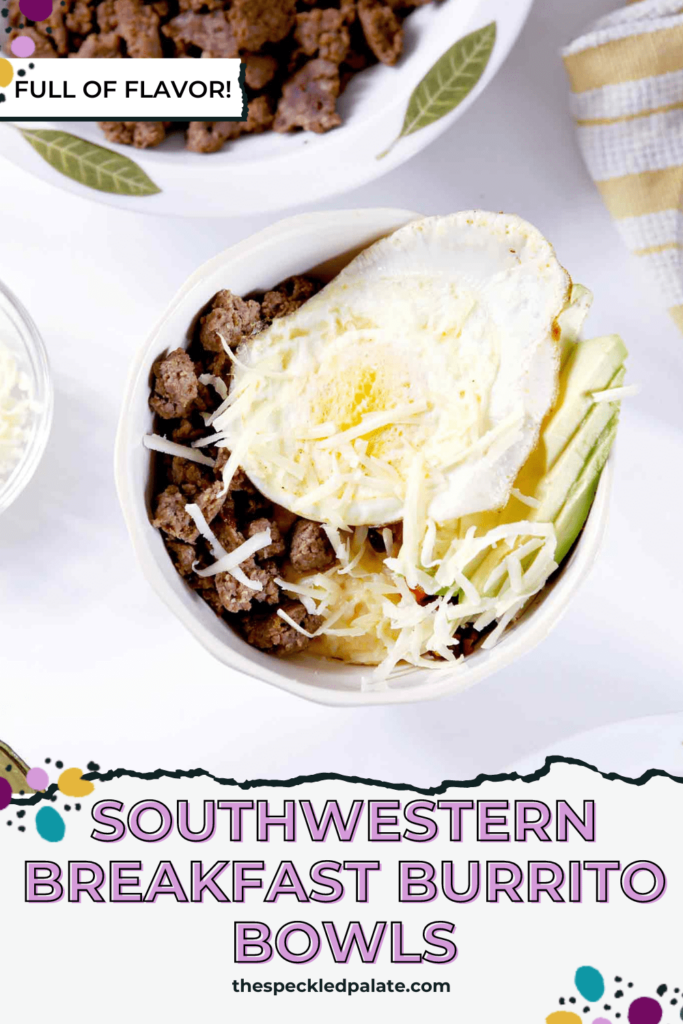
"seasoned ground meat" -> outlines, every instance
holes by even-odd
[[[358,0],[358,14],[367,43],[378,60],[387,65],[395,65],[403,50],[403,29],[397,16],[390,6],[380,0]]]
[[[293,27],[295,19],[295,0],[232,0],[229,10],[229,16],[239,47],[252,52],[260,51],[266,44],[278,43],[286,37]]]
[[[98,122],[108,141],[123,145],[131,145],[137,148],[149,148],[158,145],[165,137],[165,122]],[[116,56],[116,54],[98,53],[100,54],[83,54],[83,56]],[[98,36],[100,40],[112,37]]]
[[[191,487],[189,495],[186,489],[173,484],[166,487],[157,498],[152,525],[166,533],[171,538],[193,544],[197,540],[199,533],[192,519],[186,511],[186,504],[196,503],[202,512],[209,525],[221,509],[226,497],[221,494],[221,481],[215,481],[200,492]]]
[[[86,58],[205,58],[240,57],[244,62],[248,116],[244,122],[100,122],[107,141],[143,149],[163,144],[168,132],[185,131],[186,149],[199,154],[212,154],[244,136],[274,129],[279,132],[306,130],[321,134],[341,124],[336,101],[352,76],[378,60],[394,65],[403,49],[402,21],[411,9],[433,0],[155,0],[60,0],[47,20],[36,23],[26,20],[19,7],[20,0],[7,0],[9,32],[3,49],[10,54],[12,41],[22,34],[35,42],[35,58],[73,57]],[[217,372],[224,366],[224,355],[217,353]]]
[[[166,544],[179,574],[183,576],[190,576],[194,572],[193,568],[194,564],[197,559],[197,554],[195,546],[191,544],[172,540],[168,540]]]
[[[117,19],[114,6],[115,0],[100,0],[95,9],[95,16],[98,28],[101,33],[108,33],[114,31],[117,26]]]
[[[192,55],[191,46],[203,52],[203,56],[214,58],[230,58],[237,57],[239,52],[234,33],[226,12],[218,11],[201,14],[187,11],[180,14],[163,27],[162,31],[165,36],[174,41],[177,55]]]
[[[164,419],[170,419],[182,417],[187,413],[198,395],[198,381],[193,362],[183,349],[176,349],[154,366],[155,384],[154,393],[150,399],[150,405],[155,412]]]
[[[162,530],[168,537],[191,544],[197,540],[199,533],[194,523],[185,510],[187,498],[177,486],[172,485],[167,487],[157,497],[152,524],[155,528]]]
[[[236,348],[244,338],[253,334],[261,319],[261,307],[258,302],[251,300],[245,301],[226,289],[219,292],[212,301],[212,310],[200,320],[200,340],[204,348],[213,352],[223,352],[222,338],[231,349]]]
[[[266,292],[261,303],[261,314],[266,320],[270,320],[287,315],[295,311],[318,291],[318,284],[309,278],[298,276],[294,276],[281,283],[276,289]]]
[[[274,581],[278,573],[277,566],[272,561],[260,566],[251,558],[244,561],[241,566],[246,575],[250,580],[260,582],[262,586],[261,590],[257,591],[247,587],[228,573],[218,573],[215,578],[217,591],[224,609],[234,614],[251,610],[253,603],[271,605],[277,604],[280,598],[279,588]]]
[[[258,533],[269,530],[271,534],[271,544],[257,552],[256,556],[259,560],[270,559],[281,555],[285,553],[286,547],[276,522],[265,518],[258,518],[251,521],[247,528],[246,535],[248,539]]]
[[[284,84],[273,125],[275,131],[286,132],[299,128],[319,133],[325,132],[341,124],[341,118],[336,109],[336,101],[340,92],[339,66],[331,61],[320,58],[311,59]]]
[[[160,18],[153,5],[146,4],[141,0],[114,0],[114,15],[116,19],[117,29],[125,44],[127,55],[134,58],[162,58],[163,54],[160,36]]]
[[[78,51],[68,56],[77,58],[120,58],[124,56],[120,43],[120,38],[115,32],[110,33],[92,34],[85,39]],[[127,144],[137,145],[141,149],[140,142],[142,135],[138,135],[138,142],[135,141],[135,131],[125,133],[125,139],[119,140],[112,137],[113,131],[108,132],[104,125],[125,124],[135,127],[141,126],[141,122],[104,122],[100,124],[110,141],[123,141]],[[165,134],[162,124],[162,138],[157,141],[163,141]],[[150,145],[155,145],[158,143],[153,141]],[[154,127],[161,123],[154,123]]]
[[[212,482],[210,474],[211,470],[185,458],[173,457],[171,463],[170,478],[175,485],[184,489],[191,487],[194,491],[206,489]]]
[[[238,138],[243,133],[243,126],[240,122],[230,121],[223,122],[190,122],[187,133],[187,150],[198,153],[211,153],[218,152],[227,141]]]
[[[222,617],[225,610],[218,594],[215,582],[215,577],[202,578],[195,575],[192,577],[188,578],[189,585],[202,599],[206,601],[217,615]]]
[[[87,0],[66,0],[65,13],[65,25],[68,31],[77,35],[86,36],[93,31],[93,8]]]
[[[341,11],[332,8],[316,9],[297,14],[295,36],[302,53],[308,57],[317,56],[341,65],[350,49],[350,35]]]
[[[222,481],[216,480],[198,494],[195,498],[195,502],[200,509],[207,523],[211,524],[216,516],[221,510],[226,500],[226,496],[223,492],[222,487]]]
[[[281,506],[275,505],[257,490],[240,466],[226,487],[223,475],[230,454],[228,449],[208,446],[203,450],[215,460],[215,466],[205,466],[179,456],[157,455],[158,478],[153,506],[152,524],[163,532],[166,546],[180,577],[221,617],[232,623],[250,643],[280,653],[294,653],[306,647],[308,640],[271,611],[282,606],[310,632],[322,621],[307,614],[299,602],[293,602],[274,580],[284,575],[286,565],[320,568],[334,562],[333,551],[318,524],[301,519]],[[215,296],[210,311],[199,320],[195,337],[188,351],[177,349],[155,363],[151,404],[161,419],[158,430],[185,446],[206,435],[208,429],[199,412],[216,407],[220,399],[197,380],[220,354],[216,350],[218,329],[233,347],[265,327],[273,319],[293,311],[314,294],[320,286],[310,278],[299,276],[286,280],[260,297],[244,299],[225,289]],[[248,579],[261,583],[261,590],[253,590],[226,572],[203,578],[194,569],[213,564],[217,555],[198,530],[186,509],[189,504],[198,504],[218,543],[230,553],[256,534],[270,529],[271,543],[239,564]]]
[[[243,58],[245,65],[245,80],[246,84],[250,89],[257,90],[262,90],[273,79],[277,72],[278,66],[277,60],[273,55],[245,54]]]
[[[187,150],[199,153],[211,153],[219,151],[226,141],[234,140],[244,134],[257,134],[266,130],[272,125],[273,117],[270,102],[266,96],[257,96],[249,101],[247,121],[206,122],[190,122],[187,131]]]
[[[265,617],[250,616],[243,619],[242,626],[245,637],[251,645],[264,650],[269,650],[280,655],[292,654],[304,650],[311,641],[292,627],[275,612]],[[322,617],[307,613],[303,605],[295,601],[286,601],[281,609],[303,629],[311,634],[322,624]]]
[[[301,519],[295,523],[292,532],[290,544],[290,560],[295,569],[303,571],[328,568],[334,561],[335,556],[331,545],[320,524],[309,520]]]
[[[194,441],[199,439],[205,435],[206,431],[202,421],[197,422],[193,419],[188,418],[186,419],[181,419],[171,432],[171,440],[181,444],[190,445]]]

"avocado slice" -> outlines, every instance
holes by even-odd
[[[572,351],[574,345],[579,339],[583,324],[587,316],[593,301],[593,293],[583,285],[573,283],[569,303],[560,315],[557,321],[560,332],[561,366]]]
[[[555,560],[558,565],[563,561],[577,538],[588,516],[597,488],[602,470],[606,462],[617,432],[619,415],[620,411],[616,410],[595,446],[581,473],[568,493],[567,498],[555,521],[557,541]]]
[[[516,479],[514,488],[540,503],[532,509],[512,495],[500,512],[468,517],[468,525],[478,525],[483,532],[497,525],[525,520],[554,523],[557,539],[556,562],[560,563],[571,547],[585,522],[616,431],[620,402],[593,402],[591,392],[621,386],[625,373],[626,348],[618,335],[610,335],[575,344],[561,371],[558,399],[542,427],[538,443]],[[468,567],[468,576],[480,593],[492,596],[500,585],[493,587],[491,593],[485,591],[486,581],[511,549],[505,544],[501,544]],[[533,554],[526,561],[530,564]]]

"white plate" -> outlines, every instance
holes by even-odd
[[[134,360],[122,406],[115,456],[116,487],[140,566],[154,589],[197,640],[224,665],[310,700],[336,706],[392,704],[429,700],[464,690],[524,656],[549,635],[559,621],[595,562],[607,522],[612,473],[612,457],[604,470],[586,525],[574,550],[554,580],[493,649],[478,649],[451,673],[443,674],[423,669],[410,671],[391,681],[387,688],[364,687],[370,681],[371,669],[303,655],[280,659],[249,646],[178,576],[159,533],[150,524],[151,477],[152,459],[141,438],[153,430],[153,416],[148,404],[150,369],[159,355],[191,339],[198,313],[221,288],[228,287],[238,295],[268,288],[287,276],[312,270],[322,277],[333,277],[356,251],[418,216],[407,211],[380,209],[311,213],[288,218],[222,252],[197,270],[181,288]]]
[[[439,6],[428,5],[413,12],[406,23],[406,51],[398,67],[375,66],[353,77],[339,104],[344,123],[340,128],[319,137],[311,133],[278,134],[273,132],[246,137],[209,156],[185,151],[182,134],[168,140],[159,149],[139,150],[107,143],[96,123],[71,122],[30,124],[26,127],[58,127],[129,156],[138,163],[162,191],[156,195],[145,197],[114,196],[87,188],[58,173],[39,157],[21,135],[0,125],[0,153],[19,166],[46,181],[80,195],[118,207],[164,215],[189,216],[234,216],[278,210],[314,202],[363,184],[382,175],[410,158],[440,135],[471,105],[495,74],[513,46],[534,0],[443,0]],[[494,50],[482,79],[461,105],[434,124],[398,142],[388,155],[378,159],[399,133],[412,90],[438,58],[457,39],[495,20],[498,26]]]
[[[612,772],[631,778],[637,778],[650,769],[660,769],[683,778],[683,713],[657,716],[650,716],[611,724],[570,737],[516,763],[507,770],[527,775],[535,771],[544,764],[546,757],[558,755],[578,759],[606,773]]]

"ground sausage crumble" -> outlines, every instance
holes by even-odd
[[[286,573],[288,564],[296,570],[325,570],[335,563],[335,555],[321,524],[301,518],[263,497],[240,468],[234,476],[226,494],[222,494],[222,472],[230,452],[224,448],[206,447],[201,450],[217,461],[215,467],[207,467],[177,456],[157,455],[151,522],[161,532],[176,569],[190,587],[253,646],[279,654],[299,653],[310,641],[276,613],[281,608],[292,621],[311,634],[323,619],[307,612],[304,606],[281,590],[274,580]],[[157,418],[155,431],[185,446],[207,433],[202,415],[216,410],[221,400],[217,392],[198,380],[205,372],[219,377],[230,387],[231,365],[221,342],[221,336],[232,349],[268,326],[273,320],[296,310],[321,287],[308,277],[293,277],[258,298],[243,299],[227,290],[220,291],[199,319],[195,337],[188,350],[177,348],[154,362],[149,403]],[[198,504],[213,533],[227,552],[233,551],[253,535],[270,529],[271,543],[240,564],[247,577],[262,584],[261,591],[252,590],[226,572],[204,578],[194,571],[216,561],[187,511],[186,504]]]

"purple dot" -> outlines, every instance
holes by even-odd
[[[593,1024],[610,1024],[610,1021],[603,1017],[593,1020]]]
[[[659,1002],[649,997],[642,997],[635,1000],[630,1004],[628,1012],[628,1021],[632,1024],[658,1024],[662,1020],[663,1012]]]
[[[19,7],[22,15],[26,18],[33,21],[38,22],[46,20],[51,16],[52,10],[52,0],[20,0]]]
[[[34,767],[29,770],[26,777],[28,785],[33,789],[37,791],[42,791],[46,789],[50,780],[44,769],[38,767]]]
[[[5,809],[10,803],[12,796],[12,789],[8,780],[4,777],[0,777],[0,810]]]
[[[24,58],[32,56],[35,51],[35,43],[30,37],[24,36],[19,36],[12,41],[11,46],[12,53],[17,57]]]

